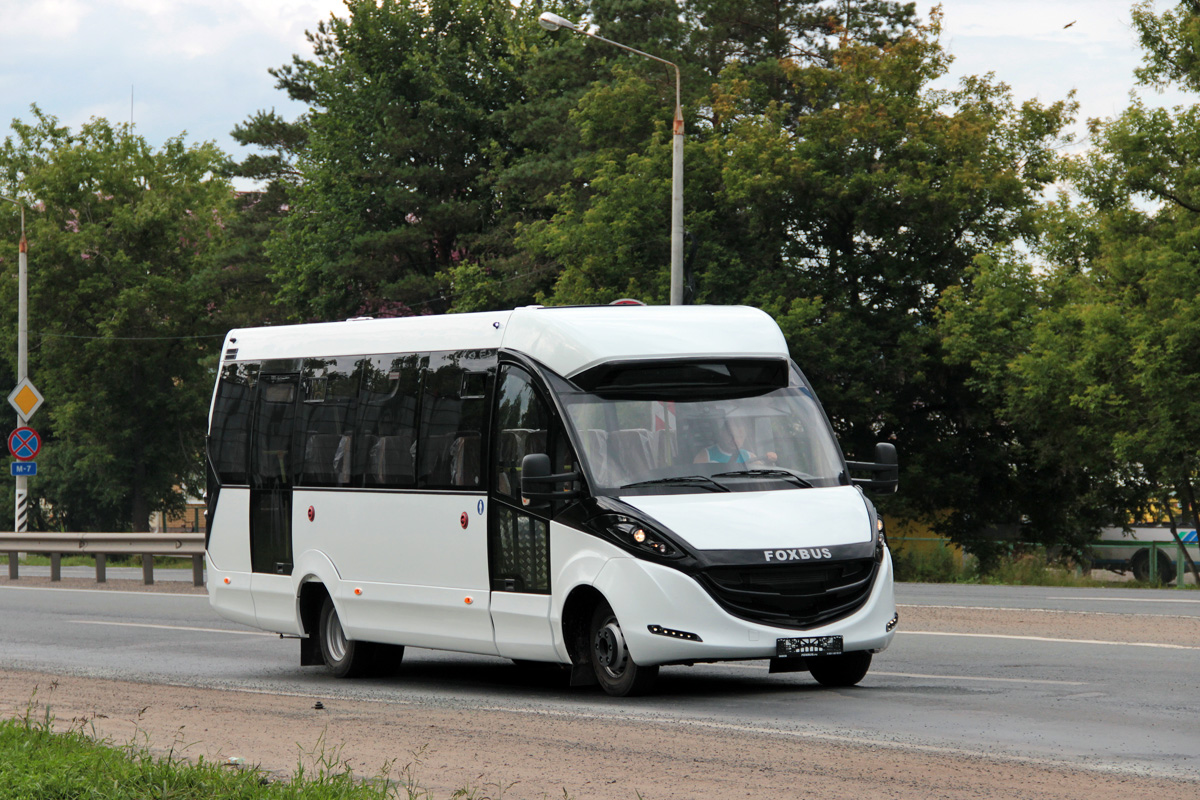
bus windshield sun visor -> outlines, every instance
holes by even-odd
[[[789,386],[788,362],[784,359],[742,358],[716,360],[706,359],[643,360],[607,362],[585,370],[572,378],[572,382],[581,389],[601,396],[622,397],[729,397],[752,396]]]

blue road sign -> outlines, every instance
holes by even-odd
[[[13,462],[9,464],[12,477],[21,476],[37,476],[37,462]]]
[[[10,453],[17,459],[21,461],[29,461],[36,457],[41,447],[41,439],[36,431],[28,427],[19,427],[9,435],[8,442]]]

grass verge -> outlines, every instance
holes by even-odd
[[[191,565],[191,557],[169,556],[162,556],[156,555],[153,559],[155,569],[163,568],[190,569]],[[107,567],[142,567],[142,557],[138,555],[113,555],[106,558]],[[95,557],[91,555],[64,555],[61,559],[61,566],[84,566],[94,569],[95,563]],[[23,566],[47,566],[51,563],[49,555],[38,553],[26,553],[19,563]]]
[[[147,746],[134,743],[119,746],[90,734],[87,721],[76,721],[70,730],[56,731],[48,708],[31,702],[22,717],[0,720],[0,796],[6,800],[147,800],[381,800],[429,798],[430,794],[413,781],[410,764],[393,775],[394,764],[386,764],[377,776],[358,776],[340,756],[340,748],[329,750],[321,742],[314,753],[303,753],[295,774],[284,778],[250,767],[182,757],[179,742],[164,756],[154,756]],[[451,796],[468,800],[481,800],[488,795],[464,788]],[[305,756],[313,766],[304,767]]]

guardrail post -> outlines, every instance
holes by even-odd
[[[143,580],[145,585],[154,585],[153,566],[153,554],[142,554]]]
[[[50,553],[50,578],[51,582],[61,582],[61,553]]]
[[[8,576],[10,580],[17,580],[19,577],[19,558],[17,552],[8,552]]]
[[[1185,582],[1187,562],[1182,544],[1176,542],[1177,551],[1176,570],[1176,587],[1180,589],[1184,588]]]
[[[193,571],[193,585],[198,587],[204,585],[204,560],[202,555],[192,555]]]
[[[1157,542],[1151,541],[1150,546],[1149,577],[1150,584],[1158,584],[1157,563]]]
[[[95,557],[96,583],[106,583],[106,554],[102,553],[97,553]]]

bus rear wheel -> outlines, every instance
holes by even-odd
[[[404,654],[404,647],[399,645],[387,645],[351,640],[346,637],[332,599],[327,596],[324,601],[319,618],[318,635],[322,656],[329,671],[337,678],[348,678],[392,673],[398,668]]]
[[[1134,578],[1139,581],[1147,583],[1150,579],[1150,549],[1144,549],[1136,552],[1130,559],[1131,570]],[[1157,578],[1162,583],[1168,583],[1176,577],[1175,566],[1168,555],[1161,551],[1156,551],[1157,557]]]
[[[589,657],[598,682],[607,694],[620,697],[646,694],[652,687],[659,671],[658,666],[648,667],[636,664],[628,652],[620,624],[612,610],[606,603],[600,603],[593,612],[589,632]]]
[[[873,658],[870,651],[855,651],[838,655],[811,657],[805,657],[805,665],[814,679],[824,686],[835,687],[847,687],[856,685],[866,676]]]

